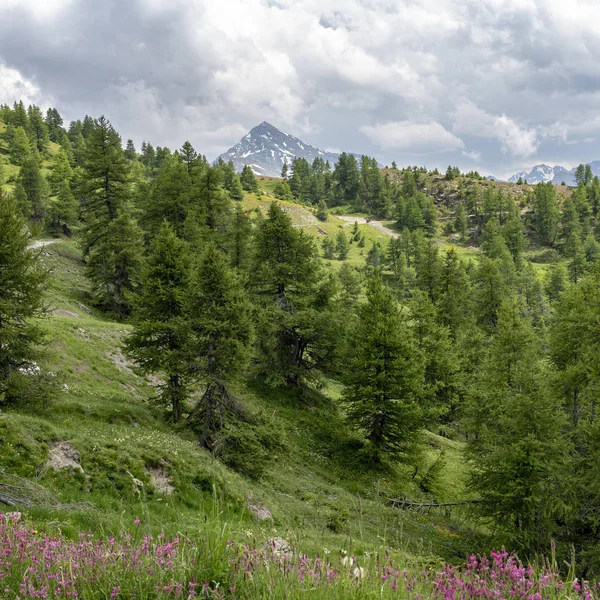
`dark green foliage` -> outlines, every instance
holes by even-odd
[[[336,235],[335,248],[335,253],[338,260],[346,260],[350,249],[350,245],[347,237],[343,229],[339,229]]]
[[[123,154],[120,137],[103,116],[89,125],[88,140],[86,144],[86,155],[82,178],[83,212],[84,225],[82,235],[82,245],[87,261],[88,276],[92,282],[96,295],[101,304],[121,316],[127,315],[130,311],[130,293],[137,288],[141,263],[141,233],[132,217],[129,206],[131,194],[128,163]]]
[[[50,139],[48,129],[41,111],[38,106],[32,105],[28,108],[28,125],[27,132],[31,142],[32,148],[36,150],[43,155],[48,149]]]
[[[328,217],[328,213],[327,206],[324,200],[322,199],[320,200],[319,200],[317,213],[316,215],[319,220],[323,221],[327,221]]]
[[[290,201],[294,199],[291,189],[289,185],[286,181],[278,182],[274,188],[274,194],[277,199]]]
[[[132,139],[128,139],[124,153],[125,157],[129,160],[135,160],[137,157],[135,146]]]
[[[48,185],[41,172],[39,155],[36,151],[28,155],[29,156],[23,161],[17,182],[21,186],[22,192],[21,200],[19,204],[25,216],[38,222],[43,223],[47,211],[48,189]]]
[[[23,165],[30,155],[31,155],[32,147],[24,127],[19,126],[11,130],[7,130],[7,134],[8,140],[10,157],[12,162],[17,165]]]
[[[133,294],[139,289],[140,275],[142,264],[142,233],[127,209],[123,208],[117,218],[106,222],[103,234],[88,252],[87,261],[87,272],[92,286],[100,305],[122,317],[130,313]]]
[[[48,210],[51,221],[56,229],[63,225],[72,224],[76,221],[78,209],[78,204],[73,191],[74,174],[70,164],[68,155],[65,150],[61,150],[56,156],[54,166],[48,178],[48,182],[52,198],[51,199]]]
[[[386,258],[385,252],[383,248],[379,242],[374,242],[372,246],[369,250],[366,257],[365,261],[367,266],[376,269],[380,269],[384,266]]]
[[[32,319],[44,313],[43,292],[48,275],[41,266],[38,253],[28,249],[30,238],[24,220],[19,214],[15,201],[0,189],[0,282],[0,404],[13,403],[27,400],[28,386],[23,387],[24,379],[34,380],[39,370],[35,360],[37,356],[36,348],[42,341],[42,331]]]
[[[470,486],[482,497],[481,511],[506,531],[514,543],[528,550],[541,550],[549,543],[555,533],[556,519],[564,514],[563,493],[560,482],[564,480],[569,447],[561,433],[565,423],[559,402],[549,389],[546,367],[540,359],[539,347],[531,326],[522,316],[519,302],[513,298],[506,298],[498,312],[497,330],[487,357],[483,362],[471,389],[468,403],[469,455],[475,467]]]
[[[562,264],[553,265],[548,271],[545,278],[544,288],[547,296],[550,302],[553,302],[559,299],[561,292],[563,292],[567,285],[568,272],[564,265]]]
[[[240,178],[241,185],[244,190],[248,192],[258,192],[259,190],[258,181],[255,175],[250,166],[244,165],[241,173]]]
[[[457,206],[456,213],[454,223],[454,227],[456,231],[460,234],[461,240],[465,241],[466,237],[468,228],[468,221],[466,213],[464,207],[462,203]]]
[[[169,158],[150,186],[150,190],[142,208],[141,222],[145,230],[154,235],[158,232],[164,220],[168,221],[173,227],[178,236],[183,236],[184,230],[184,224],[190,211],[192,201],[191,180],[187,166],[178,155]]]
[[[448,166],[448,167],[445,174],[445,178],[446,180],[451,181],[460,176],[460,169],[457,167]]]
[[[186,303],[186,310],[191,337],[190,350],[193,357],[192,367],[195,378],[199,379],[205,386],[203,395],[186,420],[198,431],[201,445],[212,450],[216,442],[216,436],[223,425],[235,418],[246,419],[245,412],[228,388],[228,382],[235,380],[248,364],[252,330],[248,303],[234,272],[229,267],[227,259],[214,245],[210,244],[193,270]]]
[[[184,402],[189,392],[192,359],[189,349],[190,332],[185,309],[187,299],[190,271],[190,253],[186,243],[177,238],[173,226],[164,221],[152,243],[141,276],[141,295],[135,300],[134,330],[125,343],[125,349],[144,373],[164,375],[159,398],[162,404],[171,408],[171,418],[176,424],[180,421]]]
[[[282,446],[281,437],[273,424],[264,419],[252,417],[250,422],[236,422],[225,425],[219,433],[213,453],[226,465],[241,474],[252,479],[259,479],[264,473],[269,464],[275,459]]]
[[[53,108],[49,108],[46,113],[45,122],[47,127],[50,140],[56,143],[60,143],[61,138],[65,131],[62,126],[63,126],[63,120],[60,114],[57,109]]]
[[[408,459],[419,445],[419,430],[423,421],[423,412],[419,402],[422,391],[424,367],[422,357],[407,319],[400,310],[391,293],[383,284],[379,276],[375,276],[367,283],[367,301],[357,308],[357,320],[350,333],[344,380],[343,400],[347,408],[348,422],[362,432],[368,442],[368,452],[376,462],[388,459]]]
[[[252,258],[251,253],[252,224],[250,219],[240,206],[237,206],[234,212],[231,237],[230,236],[231,245],[229,251],[232,266],[239,270],[237,272],[244,272],[248,270]]]
[[[322,244],[323,254],[324,259],[333,260],[335,256],[336,245],[332,238],[328,235],[323,238]]]
[[[556,190],[552,183],[548,182],[535,185],[534,200],[535,220],[536,230],[542,243],[549,245],[554,245],[558,234],[558,227],[560,216],[556,195]]]
[[[258,228],[256,235],[252,285],[261,307],[260,324],[258,328],[258,368],[270,384],[297,386],[306,381],[318,381],[320,374],[324,369],[331,368],[335,350],[341,329],[333,298],[334,288],[331,279],[324,279],[317,250],[311,238],[293,228],[290,217],[275,203],[271,203],[268,216]]]

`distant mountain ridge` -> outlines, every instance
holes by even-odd
[[[237,144],[218,157],[227,162],[232,161],[236,171],[240,172],[245,165],[249,165],[256,175],[279,177],[284,163],[290,166],[295,157],[304,158],[311,164],[317,156],[329,162],[332,168],[339,158],[339,154],[326,151],[310,145],[291,135],[281,131],[269,123],[265,121],[251,130]],[[359,159],[359,155],[354,155]]]
[[[558,185],[564,182],[568,185],[572,186],[576,186],[575,175],[576,168],[566,169],[565,167],[558,165],[552,167],[545,164],[540,164],[533,167],[529,172],[525,171],[521,171],[510,177],[507,181],[515,184],[520,178],[530,184],[536,184],[542,182],[551,182]],[[586,164],[591,165],[593,176],[600,176],[600,161],[596,160]]]

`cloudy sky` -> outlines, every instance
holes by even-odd
[[[320,147],[375,155],[381,161],[444,167],[450,163],[503,177],[540,162],[569,166],[600,158],[600,5],[596,0],[252,0],[0,0],[0,103],[18,99],[58,108],[65,120],[105,114],[124,137],[177,148],[186,139],[212,159],[263,120]]]

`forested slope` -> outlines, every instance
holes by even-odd
[[[577,188],[501,184],[449,167],[445,175],[420,168],[379,169],[375,160],[342,154],[337,164],[295,162],[281,179],[256,178],[248,168],[238,175],[229,164],[211,164],[186,141],[177,152],[145,142],[139,154],[130,139],[125,145],[106,118],[75,120],[66,131],[57,111],[17,105],[0,109],[1,212],[4,234],[0,241],[0,260],[6,265],[0,309],[0,465],[4,477],[32,479],[55,496],[53,508],[31,499],[29,517],[37,523],[58,522],[64,532],[86,527],[113,533],[142,515],[149,531],[189,532],[200,526],[218,499],[221,516],[234,519],[260,541],[279,535],[306,551],[343,547],[351,553],[386,547],[433,562],[504,544],[524,557],[548,553],[554,539],[560,558],[576,551],[578,573],[593,577],[597,571],[596,384],[600,182],[584,175]],[[35,236],[55,237],[55,243],[33,251],[24,223]],[[66,452],[68,476],[51,461]],[[272,518],[261,522],[252,514],[269,507]],[[389,504],[393,497],[405,501],[401,510]]]

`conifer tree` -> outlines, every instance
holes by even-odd
[[[429,297],[419,290],[415,290],[409,304],[415,340],[424,361],[424,379],[422,403],[427,424],[436,424],[445,416],[456,413],[460,395],[459,374],[460,364],[453,342],[450,328],[439,323],[438,310]]]
[[[160,388],[160,402],[171,409],[171,418],[176,424],[181,420],[184,402],[188,394],[193,375],[190,365],[192,361],[189,344],[190,331],[186,308],[190,271],[190,253],[187,244],[178,238],[171,224],[165,220],[151,244],[141,277],[141,293],[134,304],[134,329],[125,342],[125,349],[145,374],[163,374],[164,381]]]
[[[42,331],[32,318],[44,314],[43,296],[44,286],[47,279],[47,272],[43,269],[39,259],[39,254],[28,248],[30,237],[24,220],[20,215],[14,199],[0,189],[0,281],[0,405],[19,400],[11,383],[14,375],[21,369],[29,369],[36,357],[36,347],[43,339]]]
[[[239,204],[234,212],[231,235],[231,244],[229,254],[231,258],[231,265],[240,273],[246,271],[249,267],[251,260],[251,252],[252,224],[250,219],[245,213]]]
[[[191,336],[190,348],[194,357],[193,365],[194,375],[204,384],[204,394],[186,420],[199,431],[200,444],[207,449],[213,449],[216,434],[232,416],[244,417],[244,412],[227,386],[247,367],[252,333],[249,308],[238,280],[228,265],[228,260],[213,244],[209,244],[193,272],[187,300],[187,311]]]
[[[331,367],[341,328],[337,315],[330,282],[322,278],[321,265],[317,250],[312,239],[294,228],[290,218],[276,203],[271,203],[267,217],[259,226],[256,233],[252,277],[252,285],[262,307],[258,331],[258,368],[270,384],[298,386],[306,380],[318,380],[323,369]]]
[[[323,221],[327,221],[328,217],[328,211],[327,206],[324,200],[321,198],[318,203],[317,212],[316,216],[319,220]]]
[[[62,225],[73,224],[77,216],[77,201],[72,191],[73,171],[71,167],[67,153],[63,149],[55,156],[55,164],[48,178],[51,196],[55,196],[50,204],[49,211],[51,219],[56,228]]]
[[[83,172],[83,210],[84,226],[82,234],[82,245],[87,261],[87,272],[99,300],[108,308],[121,316],[128,314],[130,307],[129,294],[138,286],[141,261],[141,232],[132,217],[129,207],[131,193],[128,164],[123,154],[120,137],[104,117],[93,122],[86,147],[86,157]]]
[[[240,180],[243,189],[248,192],[256,192],[259,190],[258,181],[255,175],[250,166],[244,165],[241,173]]]
[[[334,259],[335,255],[336,244],[329,235],[324,237],[322,242],[323,256],[325,259],[332,260]]]
[[[28,156],[22,165],[18,179],[18,184],[21,186],[26,209],[25,215],[32,218],[35,221],[42,223],[47,212],[48,186],[40,167],[40,157],[36,150]]]
[[[454,248],[450,248],[445,254],[441,267],[440,278],[438,304],[441,321],[449,327],[452,337],[456,339],[459,331],[470,320],[472,312],[472,304],[470,280]]]
[[[32,147],[42,155],[48,150],[50,141],[48,129],[41,111],[36,105],[31,105],[28,110],[28,132]]]
[[[558,232],[558,225],[560,217],[556,196],[556,190],[554,185],[550,182],[546,183],[540,183],[535,186],[534,197],[534,208],[536,229],[542,243],[549,245],[554,245]]]
[[[129,160],[134,161],[137,157],[137,155],[135,147],[133,140],[129,139],[128,139],[124,153],[125,157]]]
[[[18,102],[14,101],[13,108],[11,119],[11,124],[16,128],[21,127],[27,132],[29,125],[29,121],[27,111],[22,100]]]
[[[72,142],[75,165],[79,166],[83,166],[86,159],[87,153],[87,143],[80,131],[74,138]]]
[[[423,416],[419,401],[422,390],[424,368],[422,358],[412,331],[390,292],[383,284],[379,276],[375,275],[367,284],[366,301],[357,307],[357,320],[350,333],[344,381],[343,401],[347,408],[347,421],[362,432],[369,444],[368,451],[374,461],[408,459],[419,444],[419,430],[423,422]]]
[[[475,312],[478,322],[490,332],[494,330],[497,325],[498,315],[502,301],[508,292],[508,288],[507,281],[502,272],[502,265],[500,260],[482,256],[473,275],[473,279]]]
[[[564,263],[559,263],[550,267],[546,274],[544,282],[544,289],[550,302],[554,302],[558,300],[561,293],[567,288],[568,273]]]
[[[338,260],[346,260],[349,252],[350,246],[346,235],[343,229],[339,229],[336,235],[335,248],[336,255]]]
[[[188,171],[191,176],[193,170],[197,163],[198,155],[194,148],[189,141],[186,141],[179,152]]]
[[[561,433],[565,423],[559,403],[547,384],[548,378],[531,325],[521,315],[521,307],[517,298],[505,298],[499,310],[497,329],[488,357],[483,362],[471,390],[467,408],[469,435],[468,454],[475,468],[471,478],[471,486],[483,500],[481,511],[507,530],[514,543],[525,549],[534,551],[546,547],[552,537],[557,517],[561,515],[561,481],[568,458],[568,447]]]
[[[100,304],[120,317],[125,317],[130,313],[133,294],[139,290],[143,246],[142,233],[126,207],[124,207],[117,218],[109,221],[105,225],[103,234],[90,250],[87,257],[87,274]]]
[[[180,156],[176,155],[167,159],[166,163],[150,186],[149,194],[142,207],[142,214],[140,218],[143,227],[151,235],[155,235],[162,226],[164,220],[170,223],[178,236],[183,237],[184,233],[184,224],[191,210],[192,198],[191,179],[187,167]]]
[[[53,108],[49,108],[46,113],[45,122],[48,129],[50,140],[56,143],[59,143],[63,133],[65,133],[63,127],[63,120],[60,114],[57,109]]]
[[[460,235],[461,240],[465,241],[468,227],[468,221],[466,213],[464,208],[463,203],[459,203],[457,207],[455,216],[454,225],[455,229]]]
[[[32,150],[30,142],[26,132],[22,127],[18,126],[14,130],[9,141],[9,153],[12,162],[17,165],[23,165],[30,155]]]
[[[217,167],[206,166],[200,173],[193,174],[196,182],[192,187],[192,201],[184,227],[184,237],[195,247],[200,247],[209,239],[215,242],[221,250],[228,246],[228,232],[231,220],[232,212],[230,196],[222,187],[222,171]]]

